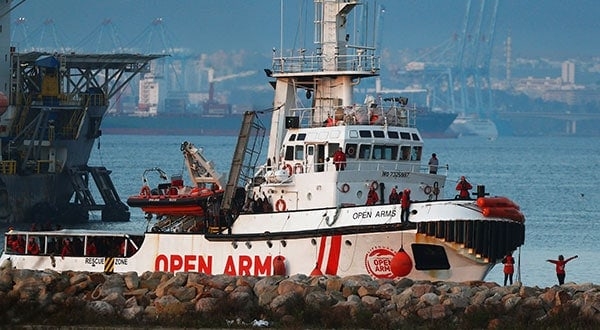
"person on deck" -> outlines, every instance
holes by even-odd
[[[470,199],[470,194],[469,190],[472,189],[472,185],[466,180],[465,176],[461,176],[460,180],[456,186],[456,190],[459,191],[458,198],[461,199]]]
[[[375,187],[370,187],[367,197],[366,205],[375,205],[379,200],[378,194],[377,193],[374,188]]]
[[[546,259],[548,260],[546,261],[556,265],[556,272],[559,284],[559,285],[563,285],[566,274],[565,267],[566,263],[574,259],[579,257],[576,255],[572,257],[566,259],[565,260],[563,255],[559,255],[557,260]]]
[[[65,256],[71,256],[73,255],[73,251],[70,240],[68,239],[64,239],[63,241],[63,245],[61,251],[61,257],[63,260]]]
[[[38,255],[40,252],[40,248],[36,241],[34,237],[30,237],[28,241],[27,250],[27,254],[34,255]]]
[[[410,198],[410,194],[411,190],[407,188],[402,192],[401,201],[401,222],[403,223],[407,223],[409,222],[409,218],[410,210],[409,212],[411,202]]]
[[[429,173],[432,174],[437,174],[438,167],[439,163],[436,153],[432,153],[432,155],[428,163],[429,167]]]
[[[394,187],[391,192],[389,196],[389,204],[399,204],[400,202],[400,196],[402,196],[398,194],[397,191],[396,187]]]
[[[334,153],[333,157],[333,161],[335,165],[336,170],[338,171],[342,171],[345,169],[346,163],[346,156],[341,147]]]
[[[510,285],[513,285],[514,263],[514,259],[511,252],[510,252],[503,258],[502,262],[504,265],[503,271],[504,273],[504,286],[508,285],[507,284],[507,281],[509,281]]]

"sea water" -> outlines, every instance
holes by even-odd
[[[546,259],[556,259],[560,253],[568,257],[575,255],[580,256],[566,265],[566,282],[599,282],[600,265],[598,261],[600,241],[600,197],[599,186],[600,145],[595,138],[555,137],[500,137],[494,141],[473,137],[454,139],[429,139],[425,141],[423,157],[426,162],[431,153],[436,153],[442,166],[448,164],[449,171],[444,194],[451,199],[456,193],[454,188],[460,176],[464,175],[474,185],[484,185],[491,196],[506,196],[518,203],[526,217],[525,243],[514,255],[518,265],[515,280],[519,279],[524,285],[545,287],[557,284],[554,266]],[[109,135],[100,137],[88,164],[95,166],[104,166],[112,171],[111,177],[122,199],[139,192],[142,184],[142,174],[145,169],[159,167],[168,174],[183,174],[185,182],[189,182],[180,148],[181,142],[188,141],[203,149],[205,157],[213,161],[218,172],[226,179],[237,137],[183,136],[138,136]],[[99,220],[101,215],[92,215],[90,223],[77,226],[81,228],[122,231],[144,231],[148,225],[140,209],[131,209],[132,221],[125,223],[105,223]],[[498,264],[486,277],[487,281],[503,282],[502,264]],[[160,180],[154,172],[147,176],[151,184]]]

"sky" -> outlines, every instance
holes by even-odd
[[[150,38],[152,23],[156,18],[161,18],[168,47],[188,48],[196,52],[230,51],[243,49],[260,52],[268,52],[280,44],[280,2],[284,2],[285,35],[295,35],[296,31],[292,27],[296,26],[301,12],[312,22],[312,0],[304,0],[113,0],[92,1],[78,0],[27,0],[11,13],[13,22],[20,17],[24,17],[28,40],[38,40],[55,35],[63,43],[73,45],[98,43],[103,20],[110,19],[115,32],[102,32],[105,40],[112,34],[116,35],[123,45],[143,45]],[[560,59],[597,56],[600,52],[600,44],[597,40],[597,35],[600,30],[600,1],[594,0],[501,0],[496,23],[495,47],[501,47],[510,32],[514,57],[547,57]],[[467,0],[378,0],[376,4],[384,6],[385,10],[382,44],[385,48],[398,49],[422,49],[434,47],[451,38],[453,34],[461,32],[465,15]],[[312,31],[303,37],[312,41]],[[49,19],[54,20],[52,25],[43,25]],[[476,4],[482,0],[472,0]]]

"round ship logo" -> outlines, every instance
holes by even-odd
[[[390,265],[391,265],[391,261],[396,252],[388,248],[382,247],[373,247],[365,256],[365,266],[368,273],[372,276],[376,278],[395,278],[396,276],[392,273]]]

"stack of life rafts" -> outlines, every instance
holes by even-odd
[[[525,221],[525,217],[521,211],[519,205],[514,202],[508,198],[504,197],[478,197],[476,203],[481,208],[482,214],[486,217],[493,217],[506,218],[521,222]]]

